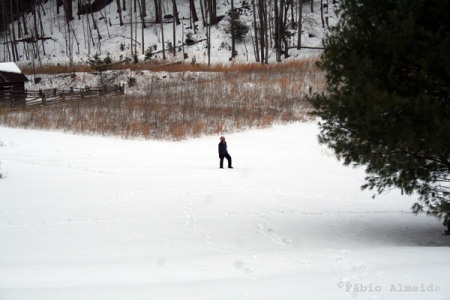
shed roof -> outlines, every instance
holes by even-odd
[[[0,72],[16,73],[21,74],[23,74],[22,73],[18,66],[13,62],[0,62]]]
[[[0,63],[0,83],[25,82],[29,79],[25,76],[14,62],[2,62],[4,63]]]

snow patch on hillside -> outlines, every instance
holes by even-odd
[[[43,4],[46,15],[42,14],[42,26],[45,36],[51,38],[37,44],[41,59],[33,62],[30,54],[32,50],[31,44],[23,42],[19,43],[20,65],[68,63],[71,57],[75,63],[87,63],[88,57],[92,57],[97,53],[104,56],[108,53],[115,62],[131,56],[130,42],[131,34],[129,23],[136,22],[133,37],[137,42],[139,60],[143,61],[145,56],[142,52],[142,43],[145,51],[151,46],[156,48],[154,52],[162,51],[162,38],[160,24],[148,24],[144,31],[144,41],[142,41],[142,27],[139,17],[131,19],[129,7],[123,14],[124,26],[119,25],[116,1],[113,1],[102,10],[94,14],[99,34],[94,30],[90,15],[76,16],[77,8],[74,4],[74,15],[75,19],[71,21],[69,31],[65,23],[64,13],[56,14],[55,1],[49,1]],[[320,2],[316,1],[313,13],[309,8],[309,4],[304,4],[303,13],[303,25],[302,42],[303,46],[318,47],[322,46],[322,39],[328,31],[327,26],[323,29],[320,14]],[[199,1],[195,1],[200,20],[192,28],[190,20],[189,1],[177,1],[181,24],[176,27],[176,34],[175,43],[177,47],[181,46],[185,40],[188,33],[192,34],[192,38],[197,41],[206,39],[206,28],[202,24]],[[218,24],[212,27],[211,40],[211,60],[213,64],[220,63],[228,63],[231,56],[231,36],[224,32],[228,22],[227,16]],[[188,55],[186,62],[207,63],[207,52],[206,41],[180,49],[176,54],[175,60],[183,60],[183,51]],[[255,62],[255,50],[252,43],[254,32],[251,30],[243,42],[237,44],[237,51],[238,55],[234,61],[240,63]],[[167,51],[169,43],[173,44],[173,23],[164,23],[164,38],[166,45],[166,53],[169,58],[173,55]],[[294,48],[289,50],[290,59],[320,54],[319,50],[298,50]],[[325,15],[329,26],[334,25],[338,19],[335,13],[336,6],[330,3]],[[218,1],[217,14],[225,17],[230,9],[230,3],[226,1]],[[242,9],[241,20],[251,27],[253,20],[252,9]],[[154,21],[153,8],[153,1],[147,0],[148,15],[145,21],[150,22]],[[165,1],[163,5],[163,15],[172,14],[171,1]],[[0,57],[7,60],[8,52],[6,47],[0,47]],[[269,52],[269,62],[275,62],[275,53],[272,48]],[[290,46],[295,46],[297,41],[297,35],[293,34],[290,41]],[[161,53],[154,55],[152,59],[162,59]],[[28,14],[29,24],[33,24],[32,15]],[[241,7],[240,1],[235,1],[235,8]],[[88,26],[87,19],[90,23],[90,29]],[[87,32],[92,32],[92,37]]]

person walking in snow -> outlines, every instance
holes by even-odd
[[[232,165],[232,160],[227,150],[227,146],[226,141],[224,136],[221,136],[220,138],[220,142],[218,146],[219,155],[220,161],[220,168],[223,168],[223,162],[224,158],[226,158],[228,162],[228,168],[233,168]]]

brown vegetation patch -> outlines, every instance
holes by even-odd
[[[188,137],[196,137],[206,134],[216,134],[256,127],[267,127],[276,122],[280,123],[307,120],[310,107],[305,98],[309,93],[322,90],[325,84],[324,75],[315,68],[315,63],[313,59],[273,65],[248,64],[244,65],[221,65],[213,67],[190,65],[174,65],[169,68],[182,68],[176,72],[197,71],[212,71],[211,75],[188,81],[179,80],[173,81],[168,80],[152,82],[152,86],[142,95],[122,95],[114,97],[104,97],[58,105],[19,110],[0,109],[0,124],[8,126],[45,129],[54,129],[86,134],[116,135],[126,138],[181,139]]]

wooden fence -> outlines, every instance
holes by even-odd
[[[115,95],[124,93],[124,85],[116,85],[109,87],[98,87],[90,88],[92,87],[80,88],[71,88],[66,90],[62,89],[48,89],[35,91],[25,90],[25,92],[6,90],[0,92],[0,104],[9,105],[13,108],[42,106],[68,102],[86,100],[91,98],[95,98]]]

